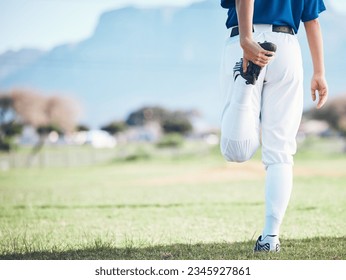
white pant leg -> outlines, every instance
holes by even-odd
[[[240,75],[234,82],[233,73],[233,68],[238,61],[242,58],[242,49],[240,48],[238,36],[236,38],[228,38],[224,51],[221,74],[221,81],[224,97],[224,107],[222,111],[221,124],[221,141],[220,145],[223,156],[229,161],[242,162],[251,158],[259,146],[259,121],[261,102],[262,81],[264,76],[262,72],[256,85],[247,85],[244,80]]]
[[[266,40],[277,44],[277,50],[274,60],[267,66],[262,95],[261,124],[262,124],[262,160],[267,169],[266,184],[266,197],[265,224],[263,232],[263,236],[270,235],[279,235],[279,229],[287,208],[292,188],[292,174],[293,156],[296,151],[296,136],[302,116],[303,100],[303,74],[300,48],[296,37],[288,34],[276,33],[266,33]]]
[[[284,163],[293,164],[293,156],[296,151],[296,137],[302,116],[303,104],[303,72],[301,54],[299,44],[295,36],[288,34],[271,32],[266,34],[266,40],[277,44],[277,51],[275,57],[267,67],[266,72],[262,95],[261,123],[262,129],[262,142],[263,150],[262,159],[265,166],[273,164]]]
[[[225,152],[230,142],[234,140],[234,149],[241,153],[249,149],[255,150],[258,146],[258,140],[254,141],[249,135],[257,135],[261,121],[263,150],[262,157],[263,163],[267,166],[271,164],[282,163],[293,164],[293,155],[296,151],[296,136],[302,116],[303,100],[303,74],[300,48],[296,36],[282,33],[272,32],[270,25],[255,25],[254,40],[259,42],[268,41],[277,44],[277,51],[274,58],[262,71],[256,86],[252,88],[251,102],[241,102],[241,96],[250,91],[247,87],[242,88],[238,82],[239,76],[235,84],[233,78],[233,68],[235,64],[242,56],[242,50],[239,43],[239,36],[227,39],[222,60],[221,73],[221,87],[224,98],[221,121],[221,150],[227,160]],[[249,122],[250,117],[242,119],[235,109],[236,107],[241,111],[252,111],[253,119]]]

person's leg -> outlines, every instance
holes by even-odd
[[[236,41],[231,44],[227,45],[225,51],[222,74],[225,81],[224,89],[227,100],[223,110],[221,122],[221,140],[220,144],[221,152],[227,161],[242,162],[251,158],[259,146],[259,119],[261,103],[261,99],[262,81],[264,75],[260,75],[257,85],[246,85],[245,80],[240,75],[234,80],[234,72],[233,68],[243,55],[238,41]]]
[[[275,58],[267,68],[266,79],[263,89],[261,119],[262,117],[262,139],[263,151],[262,158],[266,168],[266,199],[265,222],[262,237],[271,236],[278,237],[280,232],[280,226],[284,217],[289,200],[292,188],[292,176],[293,156],[296,151],[296,136],[301,119],[303,103],[303,94],[302,79],[303,77],[300,50],[298,42],[294,36],[286,34],[273,34],[272,32],[267,40],[272,41],[277,44],[277,53]]]
[[[279,232],[281,223],[284,217],[285,212],[288,205],[289,200],[292,188],[292,164],[280,163],[282,164],[277,164],[269,165],[267,169],[265,191],[266,208],[265,223],[262,235],[264,237],[268,235],[272,235],[279,236]]]

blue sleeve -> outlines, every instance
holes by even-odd
[[[235,7],[235,0],[221,0],[221,6],[224,8],[231,8]]]
[[[318,18],[319,14],[324,11],[326,10],[323,0],[305,0],[304,2],[304,6],[301,18],[302,21],[305,22]]]

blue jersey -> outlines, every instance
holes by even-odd
[[[253,24],[260,24],[287,25],[292,27],[296,33],[298,32],[300,21],[306,22],[318,18],[319,14],[326,9],[323,0],[254,0],[254,7]],[[235,0],[221,0],[221,6],[228,9],[228,18],[226,24],[227,28],[238,25],[237,15],[235,7]]]

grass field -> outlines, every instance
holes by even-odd
[[[228,164],[220,157],[216,148],[197,153],[170,152],[163,156],[149,156],[130,161],[118,160],[92,166],[77,167],[16,169],[0,173],[0,259],[299,259],[346,259],[346,155],[327,150],[323,143],[317,142],[303,147],[296,157],[294,187],[289,207],[281,231],[282,251],[278,254],[254,254],[252,250],[255,240],[262,231],[264,210],[264,170],[258,155],[251,161],[243,164]],[[148,154],[152,154],[155,149],[150,148]]]

